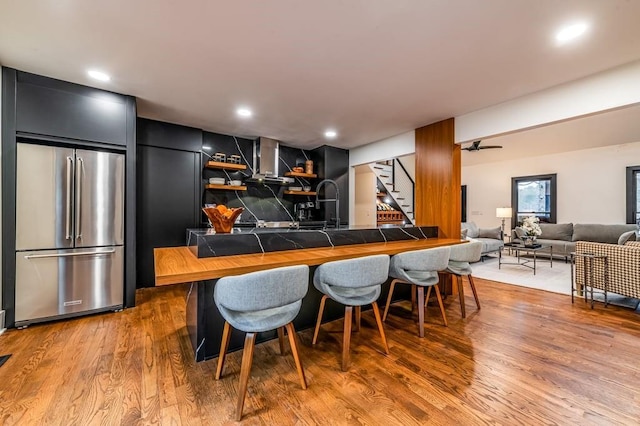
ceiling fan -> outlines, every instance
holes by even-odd
[[[465,148],[462,148],[462,150],[473,151],[478,151],[484,149],[489,149],[502,148],[502,146],[494,145],[480,146],[480,145],[482,141],[480,140],[474,142],[469,146]]]

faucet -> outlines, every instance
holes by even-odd
[[[320,202],[335,202],[335,209],[336,229],[340,228],[339,207],[339,191],[337,183],[333,180],[329,179],[325,179],[317,184],[316,191],[315,208],[318,209],[320,208]],[[335,189],[335,198],[329,199],[319,199],[319,193],[320,189],[327,184],[331,184]]]

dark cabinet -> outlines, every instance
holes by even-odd
[[[315,185],[325,179],[330,179],[336,182],[338,188],[340,205],[339,216],[342,225],[348,224],[349,210],[349,154],[348,150],[325,145],[311,151],[311,158],[314,162],[314,169],[318,176]],[[332,202],[325,202],[320,205],[319,215],[318,220],[325,220],[329,223],[335,219],[335,204]],[[318,195],[320,199],[327,198],[335,198],[335,190],[330,185],[325,185]]]
[[[16,132],[59,137],[82,141],[87,141],[127,146],[127,134],[134,124],[128,116],[128,97],[114,93],[22,72],[17,72],[16,103]]]
[[[138,171],[137,206],[138,211],[137,228],[137,254],[138,258],[137,281],[137,288],[155,286],[153,249],[158,247],[185,246],[186,228],[199,228],[201,195],[201,166],[202,130],[158,121],[139,118],[137,121]]]
[[[139,145],[138,150],[138,222],[137,255],[138,259],[137,280],[137,288],[155,286],[153,248],[185,245],[186,229],[198,227],[200,218],[199,210],[201,189],[200,170],[200,153]]]

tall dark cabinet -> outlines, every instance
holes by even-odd
[[[311,151],[311,158],[314,162],[314,166],[318,177],[318,182],[324,179],[330,179],[336,182],[339,192],[340,207],[339,214],[341,224],[344,225],[348,224],[349,210],[349,151],[344,149],[324,145]],[[319,220],[327,220],[330,224],[335,218],[335,204],[332,202],[325,202],[320,205]],[[330,186],[324,186],[324,189],[319,194],[321,198],[335,198],[335,190]]]
[[[202,130],[140,118],[138,122],[138,196],[137,205],[138,213],[137,236],[138,261],[137,276],[137,288],[154,286],[154,269],[153,248],[185,245],[186,229],[200,227],[201,181],[201,164]]]
[[[102,151],[125,155],[124,282],[124,307],[131,307],[135,305],[136,240],[135,236],[136,212],[136,101],[133,97],[2,67],[2,250],[2,275],[3,307],[6,311],[6,322],[9,327],[14,326],[15,310],[16,255],[16,148],[18,142],[32,144]]]

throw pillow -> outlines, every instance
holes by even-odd
[[[460,225],[462,229],[467,229],[468,231],[467,236],[473,238],[479,237],[478,236],[478,229],[477,225],[473,222],[464,222]]]
[[[515,233],[518,239],[522,239],[522,237],[526,235],[526,233],[522,227],[516,227],[514,230]]]
[[[619,239],[618,240],[618,245],[624,245],[629,241],[636,241],[636,231],[629,231],[620,235]]]
[[[501,233],[501,229],[502,228],[498,227],[496,228],[486,229],[480,228],[478,233],[478,237],[481,238],[485,238],[500,239]]]
[[[460,239],[464,239],[463,240],[467,238],[468,229],[462,229],[461,231],[461,235]]]

